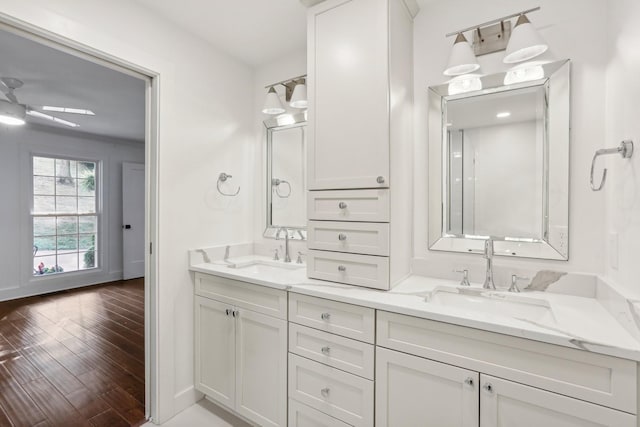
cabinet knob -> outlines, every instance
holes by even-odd
[[[346,209],[347,207],[347,203],[345,202],[339,202],[338,207],[341,209]]]
[[[329,355],[330,351],[330,347],[328,346],[326,346],[321,348],[321,352],[326,355]]]
[[[327,398],[329,396],[330,390],[328,387],[326,388],[321,389],[321,393],[323,397]]]
[[[493,393],[493,387],[491,383],[484,383],[486,384],[482,387],[489,393]]]
[[[469,377],[464,380],[464,383],[470,386],[473,386],[474,385],[474,381],[473,378]]]
[[[376,180],[378,184],[382,184],[385,183],[385,177],[383,176],[378,176]]]
[[[230,309],[226,309],[225,312],[228,317],[231,313],[233,311]]]
[[[326,312],[321,314],[321,319],[327,321],[330,319],[330,313],[329,313]]]
[[[232,312],[232,316],[234,317],[238,317],[239,315],[239,310],[233,310]]]
[[[343,233],[341,233],[338,235],[338,239],[341,241],[345,241],[347,239],[347,235]]]
[[[346,270],[346,267],[343,265],[339,265],[338,267],[338,271],[343,272],[347,271]]]

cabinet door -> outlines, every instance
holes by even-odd
[[[219,403],[233,409],[235,401],[235,326],[231,314],[231,306],[202,297],[196,296],[195,315],[195,363],[196,389],[204,393]]]
[[[388,9],[387,0],[326,0],[308,11],[308,85],[309,109],[308,166],[309,190],[389,187],[389,120]]]
[[[481,427],[538,427],[542,426],[565,427],[636,427],[636,416],[579,400],[483,374],[481,378],[482,387],[480,401]]]
[[[261,426],[286,426],[287,414],[287,323],[288,322],[248,310],[235,309],[236,327],[236,352],[237,356],[236,381],[236,412]]]
[[[431,426],[464,427],[477,427],[479,419],[479,373],[378,347],[376,351],[376,427],[427,427]]]

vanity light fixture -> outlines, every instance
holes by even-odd
[[[471,46],[463,34],[460,31],[457,35],[449,57],[447,68],[444,70],[443,74],[449,76],[457,76],[474,72],[480,68],[475,55]]]
[[[534,63],[537,61],[533,61],[528,63],[523,66],[516,67],[506,72],[504,80],[504,85],[508,85],[543,79],[545,77],[545,73],[543,67],[538,63]]]
[[[22,104],[7,102],[9,101],[0,100],[0,124],[3,124],[13,126],[25,125],[26,107]]]
[[[456,95],[469,92],[478,91],[482,90],[482,81],[478,75],[463,75],[455,78],[450,81],[448,85],[448,95]]]
[[[292,108],[307,108],[306,74],[274,83],[264,88],[269,89],[262,112],[266,114],[274,115],[283,113],[286,111],[275,88],[279,85],[285,86],[285,100]]]
[[[509,64],[527,61],[532,59],[542,54],[547,51],[548,46],[530,22],[523,12],[518,18],[508,44],[503,62]]]

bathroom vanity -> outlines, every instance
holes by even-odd
[[[595,278],[579,287],[581,296],[543,292],[511,293],[462,287],[453,281],[413,276],[388,292],[307,279],[303,268],[297,268],[257,256],[232,259],[235,269],[222,262],[204,262],[200,253],[191,252],[191,270],[195,273],[196,327],[196,388],[212,400],[259,426],[409,426],[428,425],[459,426],[550,425],[637,426],[638,391],[637,385],[640,344],[605,307],[629,305]],[[585,297],[585,287],[593,292]],[[497,313],[496,305],[506,308]]]

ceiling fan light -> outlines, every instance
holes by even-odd
[[[9,101],[0,100],[0,123],[5,125],[16,126],[23,125],[25,124],[26,108],[24,105],[13,103],[7,102]]]
[[[443,74],[447,76],[456,76],[474,72],[480,68],[472,48],[462,33],[458,33],[450,54],[447,67],[444,71]]]
[[[548,50],[548,46],[524,14],[519,16],[509,40],[503,62],[508,64],[527,61],[540,55]]]
[[[280,99],[274,87],[271,87],[268,92],[265,101],[262,111],[263,113],[272,115],[279,114],[285,112],[285,108],[284,108]]]
[[[308,106],[307,92],[307,88],[305,83],[298,83],[294,88],[291,98],[290,102],[290,106],[296,108],[307,108]]]

